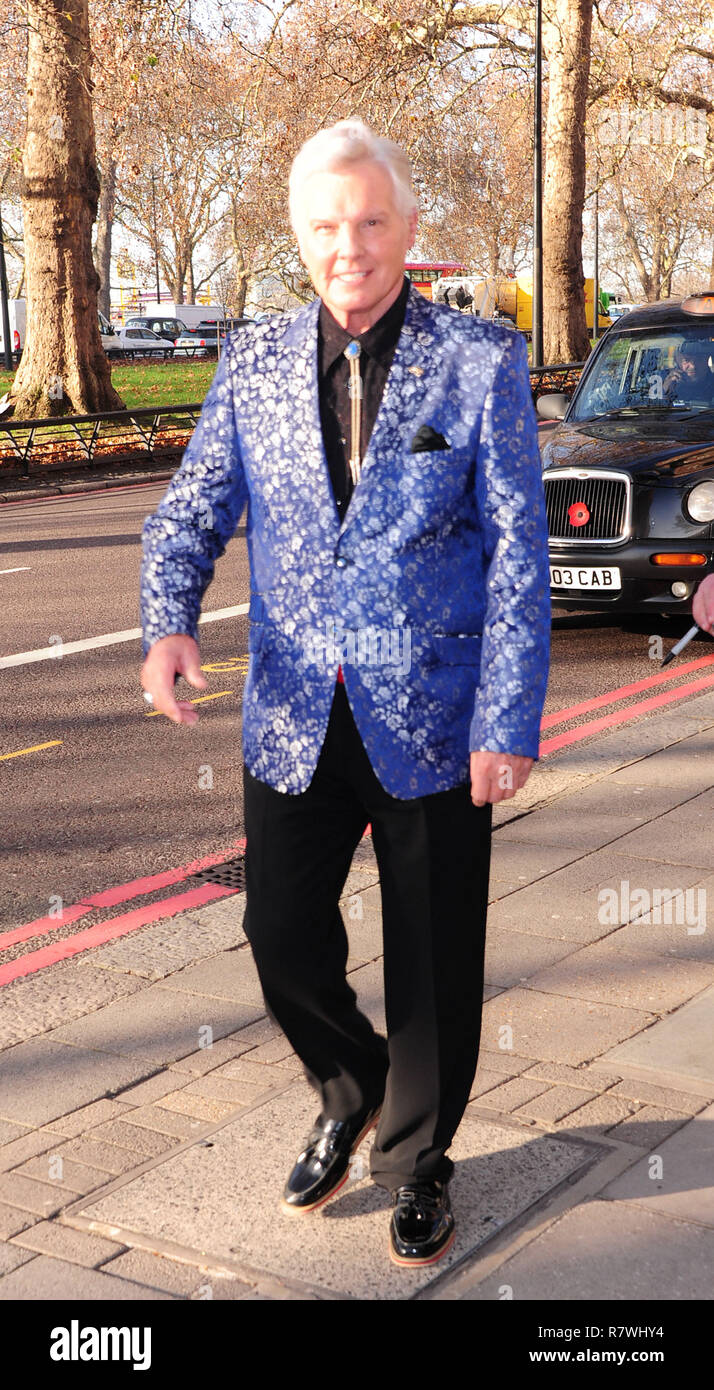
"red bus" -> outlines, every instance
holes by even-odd
[[[428,298],[432,299],[432,288],[434,281],[443,276],[459,276],[467,273],[467,268],[465,264],[452,262],[406,262],[405,270],[415,287]]]

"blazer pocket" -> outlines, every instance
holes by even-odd
[[[451,446],[448,440],[440,433],[436,431],[428,424],[422,424],[417,431],[411,442],[410,453],[450,450]]]
[[[434,652],[439,663],[450,664],[476,665],[480,662],[482,646],[482,634],[432,634],[431,640],[433,644]]]

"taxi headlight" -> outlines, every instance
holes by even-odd
[[[714,479],[697,484],[686,497],[686,509],[690,517],[696,522],[709,522],[714,520]]]

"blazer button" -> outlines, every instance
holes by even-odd
[[[346,567],[349,562],[344,556],[336,556],[335,562],[335,566],[342,569]]]

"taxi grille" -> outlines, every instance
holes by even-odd
[[[545,476],[544,485],[549,533],[551,540],[599,541],[621,539],[627,534],[628,508],[627,486],[624,479],[594,474],[584,478],[569,476]],[[590,515],[585,524],[573,525],[569,517],[570,508],[578,504],[584,504]]]

